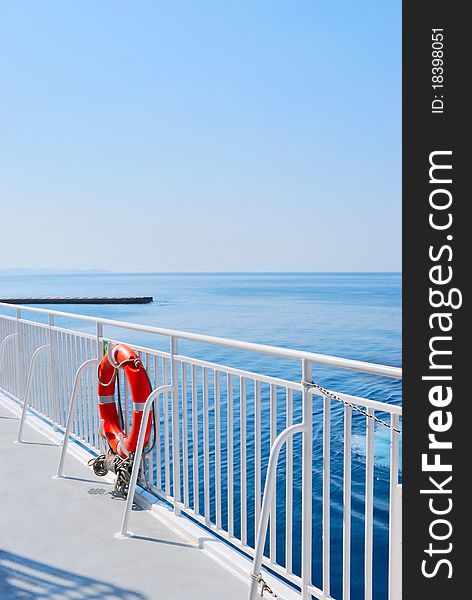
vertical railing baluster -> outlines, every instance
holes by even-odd
[[[269,555],[272,563],[276,563],[276,550],[277,528],[276,504],[277,492],[277,479],[275,482],[274,491],[271,502],[270,517],[270,536]],[[273,383],[270,386],[270,446],[272,446],[277,436],[277,388]]]
[[[200,504],[199,499],[200,488],[199,475],[199,445],[198,422],[198,374],[196,365],[192,364],[191,371],[192,401],[192,435],[193,457],[193,502],[195,514],[199,514],[199,508]]]
[[[261,504],[261,473],[262,469],[261,450],[261,440],[262,436],[261,427],[261,382],[257,380],[254,380],[254,451],[255,459],[254,490],[255,513],[254,526],[254,531],[257,531],[260,516]]]
[[[182,429],[183,451],[183,481],[184,495],[183,493],[185,507],[189,507],[189,481],[188,458],[188,415],[187,382],[187,364],[184,362],[181,363],[182,377]]]
[[[67,373],[66,369],[67,365],[65,358],[67,351],[65,340],[65,333],[61,331],[60,340],[60,357],[65,357],[58,361],[61,365],[61,425],[65,428],[65,424],[68,407],[67,405],[68,399],[67,387],[66,383]]]
[[[346,405],[344,408],[344,426],[343,471],[343,600],[350,600],[351,562],[351,464],[352,442],[352,408]]]
[[[302,595],[303,600],[311,600],[311,594],[308,588],[312,582],[312,459],[312,396],[307,385],[304,385],[302,396],[302,410],[304,427],[302,441],[302,534],[301,553],[302,559],[301,563]],[[312,381],[312,363],[307,359],[302,359],[302,383],[307,384]]]
[[[233,382],[232,375],[228,373],[227,376],[227,468],[227,474],[228,480],[227,484],[228,492],[228,532],[231,538],[234,536],[234,452],[233,429]]]
[[[97,389],[98,383],[97,371],[90,374],[91,380],[91,386],[93,402],[93,408],[94,420],[96,443],[99,452],[101,452],[104,446],[104,442],[102,439],[100,431],[100,417],[99,410],[97,394],[98,395]],[[89,338],[87,346],[87,359],[92,359],[96,351],[94,347],[95,345],[93,340]]]
[[[24,359],[27,357],[31,357],[36,348],[40,347],[39,336],[39,328],[35,328],[31,329],[26,323],[22,328],[22,344],[24,356],[21,357],[21,362],[24,363]],[[40,412],[42,407],[41,402],[41,361],[39,356],[38,359],[38,363],[36,366],[33,382],[32,391],[32,399],[29,406],[31,406]],[[24,367],[22,363],[21,369],[24,370]],[[23,392],[22,396],[23,400],[25,396]]]
[[[161,468],[162,467],[161,460],[161,443],[160,410],[161,402],[159,401],[153,404],[155,428],[154,434],[155,438],[155,482],[158,489],[161,490],[162,486],[161,481],[162,477]],[[159,388],[159,358],[156,354],[154,357],[154,389]],[[128,396],[127,385],[125,389],[126,404],[128,405]],[[127,412],[126,420],[129,428],[129,412]]]
[[[75,371],[75,366],[76,362],[74,338],[73,334],[68,334],[67,341],[68,367],[67,377],[68,385],[71,380]],[[81,382],[80,382],[77,390],[77,394],[76,407],[73,414],[73,432],[76,437],[80,438],[80,420],[79,416],[80,398]]]
[[[323,497],[322,516],[322,527],[323,531],[322,540],[322,569],[323,593],[327,598],[330,594],[330,547],[331,543],[330,534],[330,496],[331,474],[331,458],[330,454],[331,440],[331,402],[329,397],[323,397],[323,488],[322,493]]]
[[[180,509],[177,504],[181,502],[181,459],[180,434],[179,388],[178,373],[179,373],[177,361],[173,359],[171,361],[171,376],[172,390],[171,394],[172,400],[172,453],[173,475],[174,512],[179,513]],[[170,340],[172,357],[178,355],[178,339],[171,335]]]
[[[398,518],[399,508],[397,505],[397,495],[399,463],[399,434],[394,430],[399,428],[399,416],[391,414],[390,423],[391,427],[390,434],[390,471],[389,494],[389,539],[388,600],[398,600],[398,592],[397,588],[398,582],[400,565],[398,564],[397,555],[398,540],[401,529],[401,525]]]
[[[216,515],[216,525],[219,530],[221,529],[222,520],[221,491],[221,417],[220,394],[220,373],[215,368],[214,375],[214,396],[215,418],[214,424],[215,428],[215,493]]]
[[[293,438],[289,437],[286,443],[286,523],[285,527],[286,531],[285,544],[285,567],[289,574],[292,570],[293,526]],[[290,427],[293,423],[293,391],[287,387],[286,392],[286,428]]]
[[[83,379],[80,386],[79,385],[77,406],[78,408],[78,431],[79,437],[83,440],[85,440],[85,422],[84,420],[85,416],[84,399],[85,383]],[[73,372],[75,372],[81,363],[80,362],[79,350],[78,341],[79,341],[77,336],[73,335],[71,340],[73,352]]]
[[[16,374],[15,381],[15,397],[18,399],[22,398],[21,389],[21,384],[23,373],[22,365],[23,363],[23,358],[21,354],[21,342],[20,338],[22,333],[20,321],[21,317],[21,312],[18,307],[16,310],[16,333],[15,344],[16,348],[15,369]]]
[[[93,432],[92,409],[92,404],[93,400],[91,392],[89,378],[87,377],[84,382],[84,391],[86,406],[86,413],[84,417],[86,424],[87,433],[86,440],[90,445],[90,446],[94,446]],[[79,338],[80,346],[80,354],[79,358],[81,364],[86,360],[86,342],[85,338]]]
[[[62,428],[63,424],[63,401],[64,395],[62,370],[63,372],[63,362],[60,358],[62,355],[62,332],[56,329],[55,334],[55,342],[56,352],[55,354],[57,359],[56,363],[57,383],[57,393],[56,397],[57,411],[57,425]]]
[[[374,422],[372,418],[366,417],[366,471],[365,494],[365,545],[364,568],[364,589],[365,600],[372,600],[372,584],[373,562],[373,515],[374,471]],[[370,416],[374,416],[374,411],[370,408],[366,411]]]
[[[203,366],[202,375],[203,401],[203,444],[204,466],[204,514],[205,520],[208,524],[210,521],[210,458],[209,435],[209,414],[208,391],[208,369]]]
[[[168,496],[171,494],[170,475],[170,461],[169,438],[169,396],[167,390],[163,395],[163,400],[164,408],[163,412],[164,428],[164,464],[165,486],[165,492]],[[163,384],[167,385],[168,381],[167,366],[167,359],[163,357]]]
[[[247,543],[247,478],[246,455],[247,455],[246,442],[246,381],[245,377],[240,377],[240,489],[240,512],[241,534],[241,541],[244,547]]]
[[[54,325],[54,316],[50,314],[48,316],[48,341],[50,348],[48,359],[49,360],[48,369],[49,380],[48,391],[48,404],[52,421],[53,427],[55,430],[58,416],[57,405],[57,380],[56,357],[56,352],[55,333],[53,329]]]
[[[130,403],[129,390],[129,386],[128,382],[126,378],[124,378],[123,386],[124,416],[124,421],[125,431],[129,433],[130,427]],[[154,405],[156,407],[160,407],[160,402],[155,402]]]
[[[36,378],[38,391],[37,402],[37,410],[42,414],[44,414],[43,398],[44,370],[42,366],[41,356],[39,362],[36,368]],[[42,345],[41,336],[41,329],[38,327],[32,327],[25,323],[24,328],[24,339],[23,344],[26,345],[26,340],[32,338],[35,340],[32,346],[33,352]],[[32,329],[35,330],[36,335],[32,336]],[[25,356],[31,356],[28,352]],[[26,390],[24,387],[23,397]]]
[[[71,368],[71,356],[69,340],[69,335],[67,331],[64,335],[64,353],[63,357],[64,363],[64,372],[65,394],[64,400],[65,402],[65,414],[67,414],[69,407],[70,394],[69,387]],[[76,429],[76,409],[72,414],[71,435],[75,435]]]

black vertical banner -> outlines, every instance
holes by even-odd
[[[471,331],[466,284],[472,271],[472,218],[466,209],[472,196],[465,183],[472,175],[467,144],[470,127],[469,104],[471,40],[470,24],[465,12],[468,3],[408,0],[403,3],[403,293],[404,314],[403,521],[403,598],[423,598],[428,600],[472,597],[465,574],[472,573],[472,561],[468,541],[472,531],[472,496],[470,492],[472,445],[472,396],[468,374],[472,375],[468,338]]]

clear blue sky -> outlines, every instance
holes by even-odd
[[[178,1],[52,1],[0,0],[0,224],[0,268],[98,268],[129,271],[380,271],[401,269],[401,0],[321,1],[312,0]]]

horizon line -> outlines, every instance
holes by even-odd
[[[218,270],[212,271],[188,271],[184,270],[180,271],[151,271],[147,270],[143,271],[117,271],[104,269],[90,268],[76,269],[78,268],[35,268],[19,267],[17,268],[0,268],[0,273],[23,274],[36,274],[47,273],[70,274],[116,274],[143,275],[147,274],[152,275],[207,275],[242,274],[347,274],[377,274],[382,273],[401,274],[403,270],[316,270],[312,271],[306,270],[237,270],[220,271]]]

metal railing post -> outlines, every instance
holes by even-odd
[[[31,387],[31,384],[33,376],[33,372],[36,358],[43,350],[50,349],[50,347],[47,343],[46,345],[41,346],[35,350],[31,358],[30,363],[24,397],[22,410],[18,432],[17,439],[14,443],[21,443],[24,425],[26,418],[28,406],[28,399]]]
[[[312,396],[307,385],[304,385],[302,395],[302,416],[304,427],[302,442],[302,538],[301,542],[302,554],[301,570],[302,588],[302,596],[303,600],[311,600],[311,595],[307,587],[311,585],[312,573]],[[302,385],[312,381],[312,363],[306,359],[302,359]]]
[[[19,400],[21,393],[22,370],[23,363],[20,359],[20,325],[21,311],[18,307],[16,310],[16,334],[17,332],[16,341],[16,386],[15,395]]]
[[[139,432],[138,441],[134,457],[132,471],[127,496],[126,504],[123,516],[121,530],[113,536],[119,539],[132,537],[132,533],[128,531],[128,527],[131,509],[133,504],[137,481],[144,445],[144,441],[150,410],[155,399],[160,393],[172,391],[172,385],[164,385],[157,388],[151,392],[146,400]]]
[[[65,458],[67,450],[72,422],[73,411],[75,407],[76,398],[80,381],[80,375],[87,367],[93,364],[97,364],[102,359],[98,358],[94,358],[86,361],[80,365],[75,374],[69,409],[67,417],[60,458],[57,473],[53,478],[55,479],[62,478]]]
[[[401,538],[401,517],[399,520],[399,513],[401,513],[401,504],[399,507],[398,482],[399,458],[399,436],[395,431],[391,430],[390,449],[390,474],[389,497],[389,575],[388,573],[389,587],[388,596],[389,600],[397,600],[398,596],[398,590],[402,587],[398,583],[400,568],[397,547],[399,546]],[[391,420],[392,427],[399,428],[399,419],[398,415],[392,415]]]
[[[49,375],[48,379],[49,379],[48,383],[50,402],[53,431],[57,431],[58,419],[59,415],[58,402],[57,375],[55,346],[53,342],[54,336],[53,325],[54,327],[54,316],[48,313],[48,342],[50,347],[48,371]]]
[[[100,360],[103,354],[103,324],[97,321],[96,326],[96,335],[97,353],[96,355]]]
[[[178,352],[178,341],[176,337],[171,334],[170,339],[171,369],[172,402],[172,450],[173,472],[173,480],[174,512],[180,515],[180,509],[177,504],[181,501],[180,476],[180,455],[179,422],[180,424],[179,413],[178,382],[178,376],[177,361],[174,359]]]
[[[297,432],[304,432],[306,427],[304,423],[292,425],[287,428],[278,435],[271,447],[263,495],[263,499],[260,514],[256,538],[256,543],[250,585],[248,593],[247,600],[255,600],[257,596],[264,548],[273,495],[275,488],[277,463],[281,449],[286,440]]]

